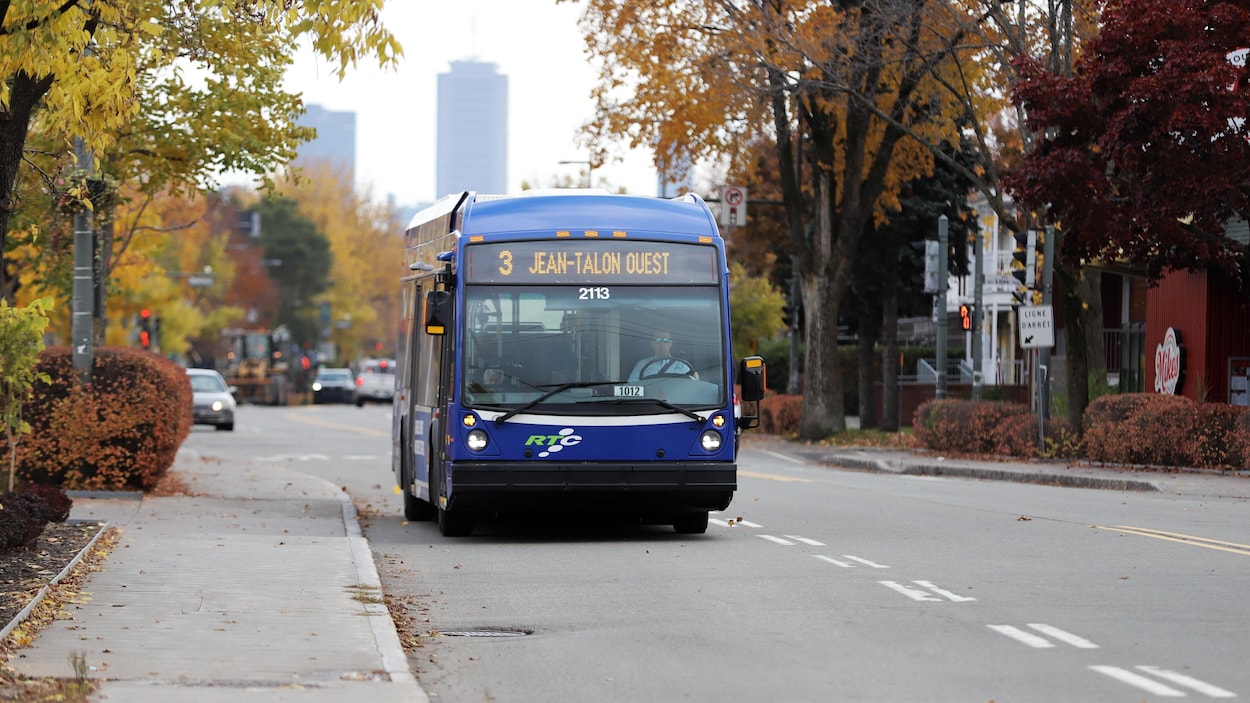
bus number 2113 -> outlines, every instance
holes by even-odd
[[[611,296],[610,288],[606,287],[583,287],[579,289],[579,300],[608,300]]]

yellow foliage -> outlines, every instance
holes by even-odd
[[[380,342],[392,353],[398,322],[398,282],[403,272],[403,226],[390,208],[373,203],[368,195],[354,192],[348,173],[340,171],[328,162],[306,163],[298,180],[291,177],[277,185],[281,194],[297,203],[300,214],[309,219],[330,243],[333,260],[331,278],[335,283],[323,298],[337,314],[350,316],[350,326],[332,331],[342,356],[348,360],[377,355],[373,346]]]

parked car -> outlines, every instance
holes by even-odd
[[[391,359],[370,359],[360,363],[356,380],[355,404],[359,407],[363,406],[365,402],[384,402],[389,403],[393,400],[395,380],[395,362]]]
[[[219,372],[211,369],[189,368],[187,372],[193,393],[193,423],[203,425],[213,425],[216,430],[233,431],[236,406],[234,395],[235,387],[229,386]]]
[[[313,397],[314,404],[329,403],[353,403],[355,394],[355,383],[352,371],[348,368],[336,368],[324,367],[318,369],[312,385]]]

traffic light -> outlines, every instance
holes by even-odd
[[[152,344],[152,322],[151,311],[145,308],[140,311],[139,332],[139,339],[141,347],[148,350]]]
[[[1013,253],[1013,262],[1011,274],[1026,290],[1034,287],[1036,264],[1036,230],[1029,230],[1025,232],[1017,232],[1013,235],[1016,243]]]
[[[1037,230],[1029,230],[1025,232],[1018,232],[1013,235],[1016,243],[1013,253],[1013,260],[1011,274],[1021,285],[1017,293],[1022,302],[1027,300],[1031,297],[1028,292],[1040,289],[1038,271],[1039,267],[1041,242]]]
[[[959,311],[961,322],[961,328],[965,331],[973,331],[973,306],[966,304],[960,304]]]

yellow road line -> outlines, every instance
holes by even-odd
[[[1092,525],[1097,529],[1109,530],[1183,544],[1232,553],[1245,556],[1250,556],[1250,545],[1183,534],[1130,526],[1110,526]]]
[[[391,431],[384,431],[368,428],[364,428],[330,422],[309,417],[293,412],[288,412],[285,416],[289,419],[306,424],[322,427],[349,431],[376,436],[391,436]]]
[[[739,475],[754,478],[786,482],[811,482],[811,480],[802,478],[780,476],[778,475],[744,471],[739,470]]]

